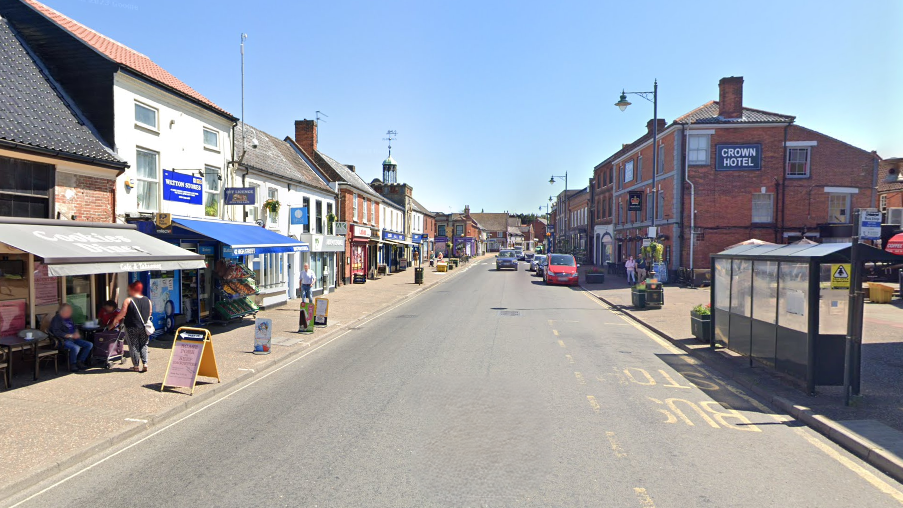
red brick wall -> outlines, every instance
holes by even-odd
[[[54,194],[56,211],[67,219],[74,215],[78,221],[115,223],[114,201],[115,197],[115,180],[67,173],[57,172],[56,177],[56,185]]]

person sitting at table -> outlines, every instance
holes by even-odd
[[[98,314],[98,320],[101,327],[108,327],[112,323],[119,311],[116,302],[112,300],[108,300],[102,304],[102,306]]]
[[[72,319],[73,310],[70,304],[66,303],[61,305],[52,320],[49,330],[51,334],[61,341],[61,348],[67,350],[69,355],[69,359],[70,371],[75,372],[89,368],[85,363],[93,347],[92,343],[82,339],[76,326]]]

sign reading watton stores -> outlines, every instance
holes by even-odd
[[[716,170],[761,170],[761,144],[718,144],[716,147]]]

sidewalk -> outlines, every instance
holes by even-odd
[[[270,355],[253,355],[253,319],[247,318],[228,327],[210,327],[221,381],[200,377],[193,396],[188,395],[188,390],[170,389],[161,393],[160,387],[169,358],[172,338],[152,340],[149,356],[150,372],[141,374],[129,371],[130,361],[123,365],[115,364],[111,370],[91,369],[83,373],[54,375],[52,366],[42,368],[40,380],[34,382],[31,369],[18,368],[10,390],[0,391],[0,458],[0,501],[16,490],[28,486],[144,430],[160,423],[250,378],[261,371],[308,349],[313,345],[392,305],[456,276],[487,256],[483,256],[445,274],[425,265],[423,286],[414,284],[414,270],[410,269],[359,285],[347,285],[325,296],[329,299],[329,326],[310,334],[298,334],[299,300],[293,300],[284,306],[260,312],[259,316],[273,319],[273,347]]]
[[[656,310],[636,310],[632,307],[630,289],[625,278],[606,274],[605,284],[586,284],[582,273],[590,267],[580,267],[582,287],[628,315],[730,378],[803,421],[863,458],[869,455],[869,450],[884,449],[896,456],[897,466],[891,467],[874,465],[892,473],[898,481],[903,481],[903,416],[903,301],[895,299],[893,304],[865,304],[863,339],[861,396],[849,407],[844,407],[841,387],[817,387],[817,396],[806,396],[803,387],[777,373],[758,366],[750,367],[747,359],[726,350],[712,350],[709,346],[696,340],[691,334],[689,313],[694,306],[710,302],[710,288],[691,289],[668,285],[664,286],[664,307]],[[806,413],[801,412],[798,405],[808,409]]]

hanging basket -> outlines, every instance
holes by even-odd
[[[262,207],[266,210],[273,214],[278,214],[279,210],[281,206],[280,201],[272,199],[268,199],[263,203]]]

